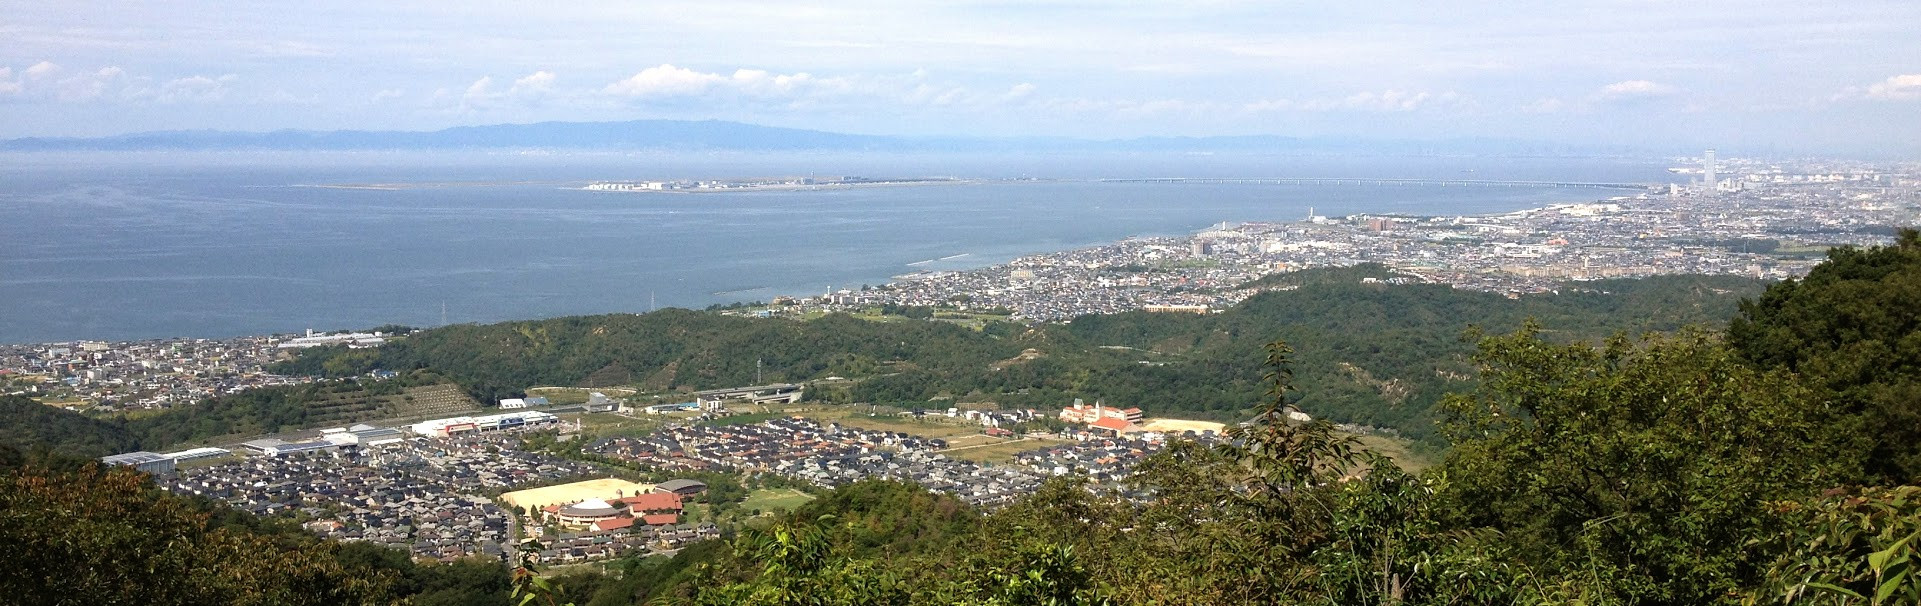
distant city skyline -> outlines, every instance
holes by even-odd
[[[1416,139],[1487,137],[1667,148],[1715,147],[1730,155],[1756,151],[1917,154],[1921,145],[1921,3],[1887,0],[1834,4],[1780,1],[1479,3],[1443,7],[1417,2],[1277,5],[1269,2],[1032,3],[844,2],[825,7],[750,1],[577,3],[556,7],[386,2],[347,6],[278,2],[137,4],[4,2],[0,8],[0,137],[107,135],[156,130],[431,130],[453,126],[548,121],[711,119],[851,133],[903,135],[1063,136],[1102,139],[1255,134]]]

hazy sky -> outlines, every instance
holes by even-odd
[[[708,0],[617,2],[134,2],[0,0],[0,136],[89,135],[169,129],[433,129],[456,125],[550,120],[725,119],[775,125],[878,134],[1062,135],[1107,138],[1153,135],[1284,134],[1419,138],[1474,136],[1639,144],[1694,144],[1761,150],[1915,150],[1921,140],[1921,3],[1915,0],[1793,1],[1422,1],[925,2],[909,0],[826,2]]]

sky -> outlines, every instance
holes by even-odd
[[[866,134],[1113,137],[1263,134],[1406,139],[1495,138],[1668,147],[1697,145],[1763,152],[1900,152],[1921,156],[1921,3],[1914,0],[1796,1],[1396,1],[1072,0],[1029,2],[712,0],[619,2],[195,1],[123,2],[0,0],[0,136],[93,136],[157,130],[430,130],[453,126],[558,120],[713,119]]]

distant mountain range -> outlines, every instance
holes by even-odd
[[[424,150],[522,148],[790,151],[956,152],[1037,151],[1308,153],[1475,154],[1526,155],[1639,155],[1647,152],[1623,147],[1569,145],[1534,141],[1477,138],[1424,141],[1323,137],[1300,138],[1280,136],[1152,137],[1115,140],[1097,140],[1051,137],[886,136],[850,134],[719,121],[640,120],[620,122],[551,122],[457,127],[434,131],[285,130],[269,132],[197,131],[160,131],[88,138],[22,138],[0,141],[0,151],[266,150]]]

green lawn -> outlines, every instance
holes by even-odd
[[[1386,456],[1411,473],[1417,473],[1435,464],[1432,456],[1414,452],[1409,446],[1410,442],[1406,439],[1375,435],[1359,435],[1358,439],[1363,447]]]
[[[709,426],[720,426],[753,424],[785,416],[785,413],[777,412],[762,412],[727,416],[708,422]]]
[[[1017,453],[1071,442],[1065,440],[1043,439],[1034,439],[1014,440],[993,438],[998,441],[975,446],[952,447],[944,452],[948,457],[978,462],[997,463],[1011,462]]]
[[[924,437],[948,439],[958,436],[979,435],[982,431],[981,426],[975,423],[955,422],[943,416],[935,416],[919,419],[888,414],[873,416],[845,408],[824,407],[804,414],[820,422],[838,422],[845,425],[871,430],[903,432]]]
[[[571,424],[578,418],[584,431],[600,436],[623,435],[638,435],[648,433],[662,425],[666,419],[652,415],[641,415],[631,417],[610,413],[576,413],[561,416],[563,422]]]
[[[767,488],[752,491],[746,499],[739,505],[740,510],[750,512],[757,510],[764,512],[770,512],[778,510],[791,510],[814,499],[815,497],[795,489],[787,488]]]

